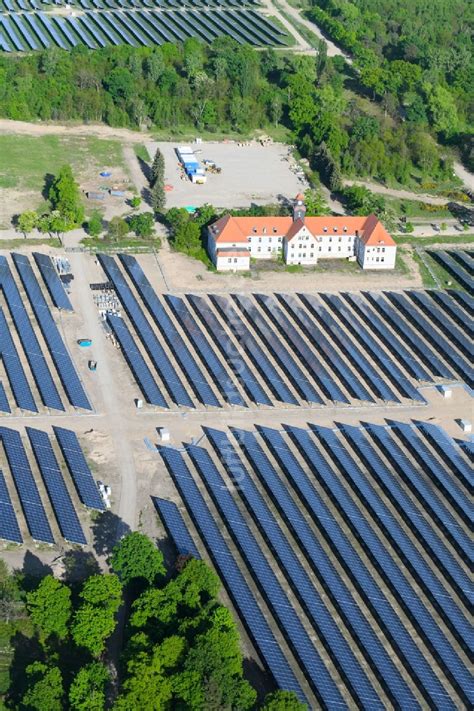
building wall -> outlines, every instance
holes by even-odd
[[[396,246],[367,246],[361,245],[358,256],[358,262],[363,269],[392,269],[395,267],[396,257]]]
[[[220,256],[216,258],[214,262],[218,270],[223,271],[248,271],[250,268],[250,258],[246,256],[247,257],[229,257],[220,255]]]
[[[266,259],[278,256],[282,249],[284,239],[283,235],[272,234],[270,235],[248,235],[248,246],[252,258],[259,259]]]

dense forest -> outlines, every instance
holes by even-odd
[[[307,14],[341,46],[353,55],[361,83],[382,100],[390,113],[397,113],[408,121],[421,125],[429,125],[441,139],[458,143],[472,167],[474,163],[472,148],[474,105],[474,55],[473,50],[474,4],[469,0],[352,0],[311,0],[312,9]]]
[[[114,126],[147,127],[171,136],[180,132],[235,133],[246,135],[257,129],[272,130],[295,141],[301,153],[333,189],[340,185],[341,175],[371,177],[429,188],[452,177],[449,155],[440,150],[435,140],[437,134],[444,142],[460,136],[458,132],[467,122],[469,83],[468,72],[458,72],[464,93],[452,94],[441,77],[430,95],[425,88],[419,93],[419,65],[404,60],[388,74],[400,85],[387,93],[375,87],[376,100],[384,93],[384,102],[375,103],[363,96],[368,81],[363,71],[360,77],[338,57],[327,57],[325,44],[321,43],[317,57],[295,55],[267,50],[262,52],[238,44],[230,38],[221,38],[208,47],[192,38],[181,45],[166,44],[155,48],[118,47],[92,51],[80,46],[69,53],[55,48],[26,56],[0,57],[0,115],[11,119],[97,122],[102,121]],[[401,116],[400,108],[412,94],[411,104]],[[376,57],[376,68],[383,66]]]
[[[126,535],[113,551],[110,560],[111,572],[102,574],[92,554],[86,565],[82,559],[89,554],[71,551],[66,554],[63,581],[47,573],[38,579],[17,571],[11,574],[0,558],[0,637],[3,649],[13,648],[6,688],[0,688],[0,708],[27,711],[102,711],[107,708],[123,711],[178,709],[182,711],[254,710],[267,711],[304,711],[306,707],[290,692],[276,690],[259,699],[254,688],[244,677],[238,630],[230,611],[219,602],[220,580],[202,560],[179,557],[173,569],[166,569],[162,554],[146,536],[135,531]],[[75,575],[78,568],[87,570],[86,577]],[[118,628],[120,618],[123,631]]]

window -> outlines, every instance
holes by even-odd
[[[337,227],[333,227],[333,230],[336,234],[338,230],[338,228]]]
[[[310,254],[310,258],[313,258],[314,257],[314,253],[312,251]]]
[[[278,238],[278,242],[281,242],[282,241],[282,237],[280,235]]]
[[[275,227],[273,227],[273,233],[277,233],[277,228]],[[279,239],[281,239],[280,237]]]
[[[341,249],[341,246],[338,246],[338,250],[340,253]]]
[[[329,243],[332,243],[332,237],[329,237]]]
[[[323,231],[326,233],[328,230],[328,228],[327,227],[323,227]]]
[[[340,235],[338,241],[341,242],[342,241],[342,237]]]
[[[381,257],[381,260],[379,261],[384,262],[385,261],[385,257]]]
[[[322,252],[320,251],[322,251],[322,247],[320,246],[319,245],[318,251]]]
[[[257,251],[260,252],[261,252],[261,247],[259,246]]]
[[[330,245],[328,248],[328,252],[331,252],[332,251],[332,247]]]
[[[383,252],[385,252],[385,247],[384,247],[380,250]]]
[[[251,237],[250,235],[248,238],[247,238],[249,242],[250,242],[252,238]]]
[[[262,230],[262,233],[265,234],[266,234],[267,230],[267,229],[265,226]]]
[[[234,263],[237,263],[238,259],[237,261],[237,258],[234,258]]]
[[[267,250],[269,252],[271,252],[271,247],[268,247]]]
[[[306,258],[306,253],[303,253],[302,256],[304,258]]]
[[[257,233],[257,228],[255,227],[253,227],[252,230],[253,233]]]
[[[232,261],[231,257],[230,259],[229,257],[227,261],[229,262],[227,263],[229,263],[233,262]]]
[[[258,240],[260,244],[262,241],[262,237],[258,237],[260,238]]]

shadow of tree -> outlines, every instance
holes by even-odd
[[[49,198],[49,192],[52,185],[55,179],[55,175],[54,175],[50,173],[46,173],[44,177],[44,181],[42,191],[41,190],[42,197],[46,200],[50,199]]]
[[[23,565],[21,571],[22,576],[21,583],[22,588],[27,592],[28,592],[36,588],[40,579],[53,573],[52,567],[42,562],[41,559],[30,551],[26,551],[23,561]]]
[[[118,540],[131,530],[128,525],[118,516],[110,511],[106,512],[99,514],[93,523],[91,528],[93,539],[93,547],[98,556],[109,556]]]
[[[29,637],[21,632],[16,632],[10,640],[10,645],[14,651],[10,666],[10,684],[7,696],[7,708],[21,708],[21,699],[27,689],[26,672],[25,674],[26,667],[36,661],[44,661],[44,652],[37,636]]]
[[[148,163],[138,156],[137,155],[137,160],[141,169],[143,174],[149,183],[151,183],[152,174],[151,170],[151,166]]]
[[[68,550],[63,558],[64,572],[63,578],[66,583],[74,583],[79,582],[92,575],[100,573],[100,567],[92,552],[80,550]]]

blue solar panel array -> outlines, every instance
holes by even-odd
[[[28,459],[20,435],[17,431],[4,427],[0,427],[0,439],[3,444],[10,469],[12,474],[31,537],[36,541],[53,544],[54,540],[53,536]]]
[[[6,392],[3,384],[0,380],[0,411],[8,413],[11,413],[11,410]],[[1,357],[1,350],[0,352],[0,359]]]
[[[301,701],[306,702],[305,696],[283,652],[275,638],[267,619],[261,610],[239,567],[190,473],[190,472],[180,453],[170,448],[163,448],[159,450],[163,459],[169,469],[191,515],[196,524],[219,571],[228,593],[235,605],[264,662],[280,688],[295,692]]]
[[[468,657],[470,646],[469,612],[473,605],[468,564],[472,558],[466,509],[467,459],[457,444],[435,425],[423,422],[413,426],[395,423],[387,426],[365,424],[361,427],[342,425],[335,429],[313,425],[310,431],[288,426],[283,432],[259,426],[257,434],[233,428],[233,440],[221,431],[204,428],[211,451],[191,444],[183,454],[169,447],[160,450],[201,536],[216,562],[217,551],[225,544],[228,570],[236,565],[253,578],[320,703],[329,708],[354,705],[364,709],[394,708],[405,709],[431,708],[447,710],[472,707],[473,696]],[[193,478],[201,477],[219,515],[212,515]],[[239,553],[234,559],[222,538],[220,520],[230,534]],[[298,631],[299,622],[313,629],[313,651]],[[184,535],[185,549],[191,545],[181,516],[175,522],[177,539]],[[297,624],[294,618],[293,595],[301,606]],[[233,589],[233,598],[239,611],[239,589]],[[251,467],[237,454],[234,439]],[[436,451],[435,455],[426,444],[427,439]],[[334,695],[335,671],[339,678]],[[416,449],[417,459],[409,459]],[[171,522],[177,510],[171,509]],[[288,585],[283,593],[282,580]]]
[[[12,256],[31,305],[62,383],[71,404],[76,407],[88,410],[92,409],[68,351],[58,329],[27,257],[20,254],[13,254]]]
[[[176,404],[193,408],[193,402],[182,383],[166,352],[163,348],[151,327],[130,288],[126,282],[123,274],[113,257],[107,255],[99,254],[99,260],[108,278],[112,282],[123,305],[150,359],[160,376],[165,387]]]
[[[135,257],[128,255],[120,255],[121,260],[151,314],[177,360],[187,376],[190,385],[204,404],[218,407],[220,404],[213,391],[207,382],[205,377],[175,326],[142,270]]]
[[[51,258],[47,255],[35,252],[34,251],[33,256],[43,278],[55,306],[63,310],[70,311],[74,311],[68,296],[65,291],[64,286],[60,278]]]
[[[163,521],[168,534],[172,539],[179,554],[185,556],[189,555],[200,560],[200,555],[177,506],[174,502],[155,497],[151,497],[155,507]]]
[[[72,431],[54,425],[53,430],[57,439],[63,455],[78,492],[80,499],[85,506],[101,511],[105,511],[105,506],[96,483],[93,477],[84,455],[76,434]]]
[[[17,406],[23,409],[34,412],[38,411],[34,398],[23,368],[18,352],[11,336],[10,330],[3,311],[0,307],[0,354]]]
[[[41,395],[44,404],[49,407],[60,410],[65,410],[52,377],[47,363],[24,305],[23,300],[14,279],[7,261],[6,257],[0,257],[0,283],[18,334],[20,338],[36,384]]]
[[[18,523],[9,492],[8,490],[3,472],[0,469],[0,539],[20,544],[24,541],[23,540]]]
[[[47,433],[27,426],[26,430],[41,474],[47,490],[63,537],[70,542],[85,545],[87,542],[66,485]]]

